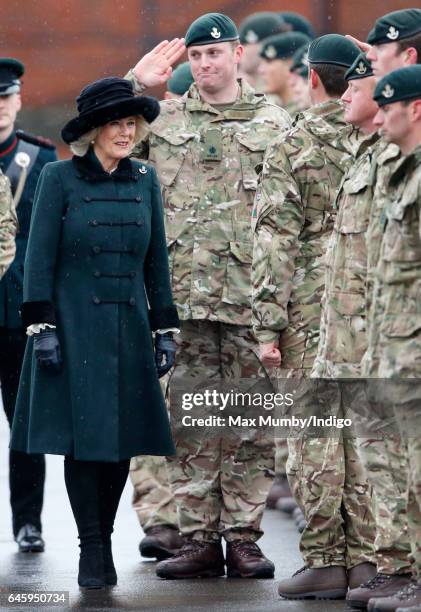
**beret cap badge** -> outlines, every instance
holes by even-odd
[[[273,59],[277,56],[277,52],[276,48],[272,45],[271,45],[266,48],[265,55],[268,59]]]
[[[358,74],[363,75],[367,72],[367,67],[362,60],[360,62],[356,68],[357,69],[355,69]]]
[[[221,36],[221,32],[214,26],[211,31],[210,33],[213,38],[215,39],[219,39]]]
[[[245,41],[250,44],[254,44],[258,42],[259,41],[259,37],[258,36],[254,30],[250,29],[251,30],[248,30],[245,36]]]
[[[391,86],[389,83],[387,83],[382,91],[382,95],[386,98],[390,98],[394,96],[395,91]]]
[[[397,40],[399,36],[400,31],[393,26],[390,26],[388,33],[385,35],[391,40]]]

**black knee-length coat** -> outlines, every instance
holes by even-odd
[[[111,174],[105,172],[91,149],[85,157],[47,164],[38,183],[25,265],[23,319],[25,325],[46,322],[55,324],[64,364],[59,374],[41,368],[33,356],[33,338],[28,338],[12,431],[11,448],[31,453],[69,454],[80,460],[117,461],[141,454],[164,455],[175,454],[169,422],[155,367],[151,330],[179,325],[177,312],[172,300],[160,189],[154,168],[126,158],[121,160],[117,169]]]

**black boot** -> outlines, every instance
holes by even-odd
[[[91,589],[99,589],[106,586],[104,571],[104,565],[103,548],[102,544],[81,545],[81,549],[79,563],[78,583],[80,587]]]
[[[113,559],[112,552],[111,536],[103,538],[103,554],[104,572],[104,576],[106,585],[111,586],[115,586],[117,583],[117,574],[115,568]]]

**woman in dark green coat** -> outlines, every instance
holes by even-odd
[[[88,85],[77,98],[79,115],[65,126],[61,134],[76,155],[71,160],[47,164],[41,174],[37,189],[25,265],[23,319],[29,336],[23,366],[10,446],[19,452],[65,454],[65,480],[80,539],[79,585],[93,588],[117,583],[111,552],[111,534],[119,500],[127,478],[130,457],[140,455],[175,455],[168,417],[158,378],[173,365],[175,350],[170,331],[179,323],[171,292],[160,189],[154,168],[129,159],[130,150],[145,134],[145,120],[151,122],[159,113],[158,101],[145,97],[135,97],[130,82],[111,76]],[[151,331],[158,331],[155,336],[155,351]]]

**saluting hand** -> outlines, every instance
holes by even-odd
[[[185,42],[184,38],[176,38],[170,41],[165,40],[160,43],[153,49],[143,57],[140,60],[133,69],[133,71],[138,81],[148,87],[164,84],[171,77],[172,71],[172,66],[183,54],[185,50]]]
[[[369,51],[371,49],[371,45],[356,38],[351,35],[346,35],[345,37],[358,46],[361,51],[365,53]]]
[[[40,366],[45,369],[52,371],[59,371],[61,368],[62,362],[60,346],[56,332],[52,329],[45,329],[34,335],[34,354]]]

